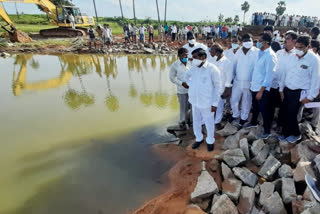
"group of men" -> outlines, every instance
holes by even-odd
[[[99,40],[101,50],[103,49],[105,45],[108,47],[110,47],[112,43],[113,38],[112,33],[112,28],[108,25],[110,24],[104,24],[103,28],[99,23],[96,30],[99,36],[98,40]],[[89,49],[93,48],[92,47],[92,43],[95,47],[96,50],[97,48],[96,37],[95,33],[96,33],[92,25],[90,27],[87,32],[89,36]]]
[[[256,47],[254,47],[252,34],[244,34],[240,40],[236,36],[229,40],[228,49],[225,50],[210,37],[207,41],[207,46],[197,42],[192,32],[188,32],[188,43],[178,50],[178,59],[172,66],[170,70],[170,80],[177,85],[180,108],[180,128],[187,128],[189,123],[187,115],[191,104],[193,120],[193,130],[196,138],[192,148],[197,149],[204,140],[201,125],[205,125],[207,132],[206,140],[208,151],[213,151],[215,140],[214,136],[215,128],[219,129],[224,128],[221,124],[227,102],[231,103],[232,115],[228,120],[240,127],[249,128],[258,126],[258,117],[261,112],[264,132],[258,137],[265,140],[271,136],[272,123],[276,122],[277,132],[279,140],[284,140],[294,144],[301,139],[298,120],[304,105],[314,101],[319,96],[320,84],[320,72],[319,41],[316,40],[320,33],[311,33],[312,38],[308,35],[299,35],[292,31],[286,32],[285,37],[284,48],[275,53],[270,46],[274,39],[271,33],[265,31],[259,37]],[[314,119],[312,123],[313,129],[317,128],[319,120],[319,108],[313,108]],[[312,48],[311,43],[318,43],[318,48]],[[276,108],[280,109],[276,115],[275,112]],[[277,119],[274,121],[275,115]]]
[[[295,15],[287,15],[289,14],[278,16],[277,15],[270,13],[259,13],[257,12],[252,15],[252,25],[272,25],[277,26],[298,27],[311,27],[320,26],[320,19],[318,19],[318,17],[305,16]]]

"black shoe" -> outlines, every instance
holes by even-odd
[[[246,124],[242,127],[247,128],[254,128],[258,127],[258,124],[256,123],[250,123],[252,122]]]
[[[192,149],[197,149],[203,142],[203,140],[199,142],[195,142],[192,146]]]
[[[210,152],[214,150],[214,144],[207,144],[207,150]]]
[[[228,120],[230,122],[228,123],[232,123],[234,120],[238,119],[231,116]]]
[[[239,124],[242,126],[248,121],[244,120],[241,119]]]
[[[222,123],[217,123],[219,124],[215,124],[215,128],[217,131],[223,129],[224,127],[220,124]]]

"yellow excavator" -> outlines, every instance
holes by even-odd
[[[48,16],[52,24],[58,26],[58,28],[49,29],[41,30],[40,35],[47,37],[73,37],[82,36],[86,35],[86,31],[85,27],[95,24],[93,17],[85,15],[83,15],[78,7],[61,5],[57,6],[48,0],[0,0],[0,2],[17,3],[26,3],[35,4],[39,5],[42,9]],[[2,28],[9,33],[10,39],[13,42],[28,42],[33,40],[25,33],[17,30],[13,23],[4,9],[0,4],[0,17],[4,20],[5,24],[1,24],[1,28]],[[74,18],[74,28],[72,28],[72,24],[69,19],[72,15]]]

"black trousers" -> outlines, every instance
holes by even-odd
[[[149,33],[149,44],[151,41],[151,39],[154,43],[154,34],[152,33],[153,34]]]
[[[253,124],[257,124],[257,122],[259,114],[260,113],[262,114],[263,120],[264,133],[270,134],[271,132],[271,124],[272,120],[270,118],[269,104],[269,100],[270,92],[266,90],[265,90],[261,99],[261,100],[257,101],[256,96],[258,92],[252,92],[252,118],[251,123]]]
[[[284,88],[284,99],[283,104],[284,110],[283,108],[284,115],[284,119],[283,134],[285,137],[292,136],[298,136],[301,134],[299,128],[297,117],[299,110],[301,106],[300,97],[301,93],[301,89],[293,90],[292,90],[288,88]]]
[[[176,37],[176,33],[172,33],[172,41],[175,41]]]
[[[280,107],[277,120],[277,126],[279,127],[283,127],[284,123],[284,110],[283,103],[281,100],[280,95],[279,88],[276,89],[272,88],[270,90],[269,100],[270,114],[271,123],[274,119],[275,113],[275,109]]]

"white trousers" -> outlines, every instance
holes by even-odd
[[[230,101],[232,110],[233,112],[233,117],[235,118],[241,117],[241,120],[247,120],[251,109],[252,103],[252,95],[250,91],[250,89],[243,89],[238,87],[234,85],[234,86],[232,89],[232,93]],[[241,115],[240,114],[239,105],[241,99]]]
[[[203,140],[202,127],[203,121],[205,124],[207,132],[207,136],[206,140],[207,144],[212,144],[215,142],[214,133],[215,125],[214,112],[211,112],[211,107],[207,108],[199,108],[192,106],[193,122],[193,126],[194,134],[196,137],[196,141],[199,142]]]
[[[220,101],[219,101],[215,117],[215,124],[219,124],[222,120],[223,117],[224,107],[226,100],[224,99],[220,99]]]

